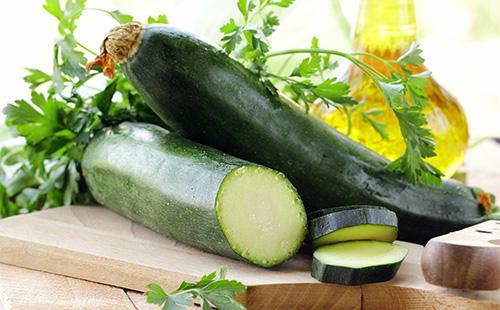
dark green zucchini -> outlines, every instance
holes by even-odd
[[[98,202],[164,235],[206,251],[233,258],[240,258],[261,266],[270,267],[281,263],[294,255],[302,244],[307,228],[305,210],[295,189],[282,173],[232,157],[217,150],[194,143],[154,125],[124,123],[115,128],[107,130],[92,140],[84,152],[82,164],[86,181],[92,194]]]
[[[484,214],[480,203],[471,189],[459,183],[444,181],[442,187],[430,187],[415,185],[406,180],[400,175],[387,169],[388,161],[382,157],[338,132],[318,119],[280,101],[279,97],[261,82],[257,76],[219,49],[184,31],[168,26],[141,26],[129,24],[120,26],[109,33],[103,45],[103,54],[89,66],[107,64],[104,60],[110,58],[120,63],[127,77],[151,107],[162,119],[167,127],[193,140],[219,149],[232,155],[264,165],[285,173],[297,188],[308,212],[334,206],[364,204],[384,206],[396,213],[400,222],[399,237],[403,240],[424,243],[431,238],[480,222]]]
[[[348,206],[321,210],[320,214],[312,214],[309,218],[309,241],[314,248],[324,245],[347,241],[360,240],[375,240],[391,242],[397,239],[398,221],[395,213],[383,207],[369,206],[359,205],[361,206]]]
[[[334,283],[346,285],[358,285],[362,284],[387,281],[393,278],[396,274],[402,262],[407,255],[408,251],[407,249],[399,245],[386,242],[374,241],[352,241],[323,246],[314,251],[311,275],[318,280],[322,282]]]

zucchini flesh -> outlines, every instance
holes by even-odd
[[[358,285],[362,284],[387,281],[393,278],[399,269],[400,265],[407,255],[408,251],[407,249],[399,245],[391,243],[376,241],[352,241],[319,247],[313,254],[312,272],[312,276],[322,282],[334,283],[348,285]]]
[[[237,259],[243,259],[260,266],[271,267],[285,261],[297,252],[305,237],[307,222],[303,205],[295,189],[282,173],[238,159],[211,148],[194,143],[154,125],[124,123],[114,128],[107,130],[93,139],[85,150],[82,161],[86,181],[92,194],[98,202],[137,222],[142,224],[164,235],[205,251]]]
[[[298,241],[304,240],[305,213],[301,201],[293,187],[283,175],[267,168],[251,166],[246,166],[231,171],[224,179],[217,195],[215,208],[218,220],[226,238],[234,251],[246,259],[259,262],[262,266],[273,266],[283,261],[283,257],[291,257],[297,251]]]
[[[261,82],[257,76],[217,48],[186,32],[169,26],[148,26],[136,37],[141,39],[133,43],[133,48],[121,54],[128,57],[117,57],[127,77],[150,106],[162,119],[167,127],[195,141],[211,146],[238,157],[258,163],[285,173],[298,189],[309,213],[330,206],[361,204],[381,205],[397,213],[400,224],[399,239],[425,244],[430,238],[482,222],[484,214],[480,203],[472,189],[458,183],[445,181],[441,187],[430,187],[412,184],[396,173],[387,169],[388,161],[361,145],[351,140],[323,122],[280,101],[278,95]],[[119,36],[119,30],[105,41],[105,51],[112,53],[113,46],[124,45],[127,41]]]
[[[347,241],[360,240],[375,240],[389,242],[393,242],[397,237],[397,227],[387,225],[373,224],[362,224],[364,225],[359,225],[347,227],[331,232],[312,241],[312,246],[315,248],[325,245]]]
[[[395,213],[383,207],[361,205],[359,206],[350,206],[326,209],[317,212],[309,216],[309,239],[313,247],[318,247],[322,245],[355,240],[376,240],[389,242],[393,242],[397,237],[398,225],[398,221]]]

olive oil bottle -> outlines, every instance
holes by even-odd
[[[350,111],[351,117],[346,117],[345,111],[327,108],[321,104],[314,106],[312,112],[316,114],[326,122],[348,136],[389,159],[393,160],[402,155],[405,149],[405,144],[401,135],[398,122],[394,114],[385,102],[383,96],[374,83],[351,64],[343,78],[351,87],[353,97],[364,104]],[[413,0],[361,0],[354,40],[354,47],[356,51],[369,52],[385,59],[397,59],[406,52],[412,43],[416,41],[416,26]],[[434,135],[437,156],[428,159],[429,162],[442,171],[445,177],[451,177],[463,162],[468,140],[468,126],[463,110],[457,101],[431,77],[426,92],[430,100],[425,111],[428,125]],[[366,117],[366,111],[375,111],[369,114],[370,118],[376,121],[386,123],[386,139],[370,124]],[[362,59],[382,72],[387,73],[383,65],[371,58]],[[424,71],[428,69],[422,67],[417,70]]]

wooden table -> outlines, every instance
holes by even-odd
[[[135,291],[59,275],[6,265],[0,263],[0,309],[21,309],[158,309],[153,306],[147,305],[143,294]],[[396,287],[387,287],[384,296],[394,296],[389,301],[383,297],[377,298],[381,291],[378,285],[363,287],[363,296],[367,297],[352,305],[352,309],[379,309],[382,305],[386,308],[395,309],[422,309],[426,308],[447,309],[465,308],[470,309],[500,309],[500,304],[484,303],[475,300],[487,300],[490,293],[476,291],[464,292],[456,292],[444,288],[435,290],[446,293],[437,299],[431,294],[419,297],[418,303]],[[500,198],[500,184],[497,180],[500,175],[500,145],[490,142],[485,143],[469,151],[467,162],[467,178],[470,184],[482,187],[493,192]],[[268,290],[269,298],[280,298],[280,292]],[[348,297],[343,295],[334,297],[340,299]],[[290,309],[289,305],[281,309]],[[298,306],[294,309],[302,309]]]
[[[0,264],[0,309],[17,309],[21,310],[34,309],[134,309],[159,309],[145,303],[145,298],[142,293],[73,278],[42,272],[16,267],[10,265]]]

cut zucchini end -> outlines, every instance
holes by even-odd
[[[264,267],[272,267],[281,263],[292,257],[298,251],[304,240],[307,232],[307,217],[301,200],[295,188],[283,174],[265,167],[249,165],[237,168],[230,172],[223,181],[216,198],[216,214],[222,229],[233,251],[245,259],[257,265]]]
[[[316,250],[313,255],[312,271],[311,272],[312,276],[322,282],[334,283],[348,285],[357,285],[361,284],[387,281],[393,278],[398,270],[400,265],[407,255],[409,251],[402,246],[392,243],[377,241],[351,241],[321,247]]]
[[[367,240],[375,240],[387,242],[393,242],[397,237],[398,228],[394,226],[371,224],[362,224],[364,225],[359,225],[347,227],[334,231],[312,241],[313,248],[317,248],[321,246],[331,244],[348,241]]]

